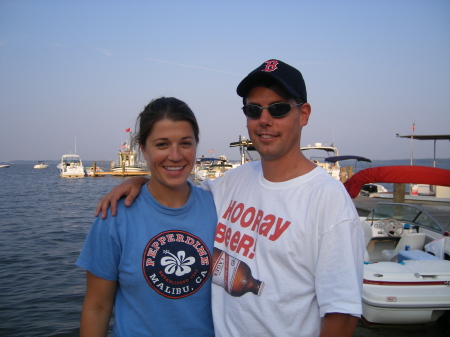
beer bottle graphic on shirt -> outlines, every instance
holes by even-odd
[[[214,248],[213,261],[213,283],[222,287],[231,295],[235,297],[239,297],[249,292],[250,292],[260,297],[265,283],[256,279],[252,275],[251,270],[247,264],[229,255],[223,251],[217,248]]]

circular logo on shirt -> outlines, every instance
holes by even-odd
[[[150,240],[146,246],[144,251],[142,265],[144,276],[149,285],[158,293],[163,296],[174,299],[183,298],[192,294],[199,290],[210,275],[211,269],[211,257],[208,249],[201,239],[187,232],[175,230],[171,230],[160,233]]]

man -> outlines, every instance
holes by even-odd
[[[238,84],[237,93],[243,98],[249,136],[261,158],[261,162],[251,162],[229,171],[220,179],[204,182],[201,187],[212,191],[219,219],[215,239],[212,297],[215,332],[219,336],[352,336],[361,312],[361,298],[364,239],[355,208],[343,185],[307,159],[300,150],[301,130],[308,122],[311,111],[303,78],[298,70],[281,61],[270,59],[254,70]],[[136,194],[127,188],[115,193],[115,204],[119,194],[127,194],[127,205]],[[109,202],[109,198],[98,203],[97,214]]]

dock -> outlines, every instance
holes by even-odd
[[[94,172],[92,176],[93,177],[99,177],[108,175],[117,176],[122,176],[120,177],[129,176],[149,176],[151,172],[147,171],[143,171],[145,172]]]

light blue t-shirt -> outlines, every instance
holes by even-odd
[[[211,270],[213,246],[217,217],[211,193],[190,185],[190,195],[186,204],[180,208],[168,208],[157,202],[148,191],[147,185],[143,186],[140,194],[130,208],[124,205],[123,200],[119,203],[116,217],[109,216],[103,221],[100,216],[94,221],[83,248],[77,261],[77,265],[106,280],[119,281],[115,301],[115,315],[114,336],[214,336],[211,308]]]

